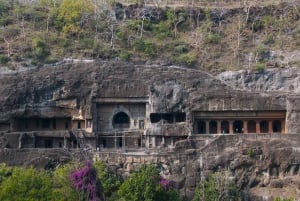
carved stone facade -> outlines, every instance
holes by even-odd
[[[166,148],[173,148],[178,141],[192,137],[209,134],[288,133],[294,133],[299,131],[298,121],[299,109],[297,96],[290,97],[286,95],[261,93],[237,90],[233,89],[212,76],[200,71],[176,67],[148,66],[137,66],[121,63],[112,64],[103,62],[92,66],[72,65],[57,67],[52,69],[42,68],[32,72],[0,77],[0,83],[2,87],[0,91],[4,97],[0,98],[1,109],[0,122],[0,131],[5,142],[0,146],[8,148],[85,148],[103,150],[110,149],[127,151],[132,150]],[[22,80],[20,85],[14,86],[17,80]],[[47,79],[41,79],[47,74]],[[37,78],[32,80],[32,75]],[[12,90],[3,90],[8,88]]]

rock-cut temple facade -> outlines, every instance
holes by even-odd
[[[20,73],[0,75],[0,118],[1,148],[80,148],[100,150],[136,150],[144,148],[153,149],[174,147],[178,141],[189,138],[206,135],[223,135],[268,134],[281,133],[279,134],[299,133],[300,129],[298,119],[300,112],[299,97],[295,95],[236,90],[211,75],[201,71],[171,66],[142,66],[119,63],[103,63],[84,65],[76,64],[52,67],[44,67]]]

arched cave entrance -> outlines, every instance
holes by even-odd
[[[273,132],[281,132],[282,131],[282,127],[281,122],[280,120],[275,120],[274,122],[273,120],[272,126]]]
[[[113,127],[116,128],[122,129],[125,128],[129,128],[130,126],[130,119],[128,115],[124,112],[118,112],[113,118]]]
[[[233,127],[234,133],[243,133],[243,122],[240,120],[236,120],[235,122],[234,120]]]
[[[213,120],[214,121],[210,121],[209,126],[209,133],[212,134],[216,134],[217,132],[217,122]]]
[[[225,120],[224,119],[221,123],[221,129],[222,133],[229,133],[229,122]]]
[[[266,120],[262,120],[261,122],[260,120],[260,132],[263,133],[268,133],[268,122]]]
[[[206,125],[204,121],[198,121],[197,127],[197,131],[199,134],[203,134],[207,133],[206,129]]]

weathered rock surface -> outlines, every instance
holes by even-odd
[[[299,199],[300,134],[300,109],[298,93],[300,89],[296,80],[291,81],[291,77],[298,79],[297,71],[284,72],[285,78],[280,78],[278,72],[269,72],[266,79],[263,74],[235,73],[228,77],[223,74],[222,81],[202,71],[171,66],[143,65],[135,65],[119,62],[100,62],[93,64],[79,64],[33,69],[21,73],[0,75],[0,122],[7,122],[13,117],[37,116],[42,117],[69,117],[78,113],[79,109],[87,110],[87,114],[92,113],[92,100],[97,97],[112,98],[125,98],[148,97],[150,104],[151,110],[159,113],[170,112],[186,112],[186,122],[192,122],[192,111],[267,111],[286,110],[288,132],[295,134],[281,135],[277,134],[231,135],[189,136],[188,140],[178,141],[173,149],[150,150],[146,153],[142,152],[132,153],[120,153],[96,152],[81,150],[77,154],[74,150],[60,149],[23,149],[16,147],[7,150],[8,137],[17,142],[21,136],[15,137],[6,132],[0,136],[0,162],[5,162],[11,165],[33,165],[43,168],[48,168],[60,162],[65,162],[77,158],[99,158],[115,168],[121,173],[125,175],[142,164],[152,162],[161,165],[162,174],[171,179],[175,180],[185,196],[190,197],[201,176],[215,171],[224,170],[228,171],[231,177],[245,193],[245,199],[252,200],[256,197],[272,197],[274,189],[290,190],[285,197],[292,196]],[[182,132],[188,132],[192,130],[191,123],[184,126],[178,124],[176,128]],[[159,127],[166,135],[176,127],[169,128]],[[239,90],[235,90],[239,85],[244,86]],[[284,93],[288,88],[292,94]],[[269,90],[277,93],[265,93]],[[154,124],[152,130],[156,133]]]
[[[282,68],[270,69],[262,70],[261,72],[257,71],[250,70],[232,71],[227,71],[219,74],[217,77],[222,80],[226,83],[234,88],[239,89],[251,91],[266,92],[272,92],[295,93],[300,94],[300,71],[298,67],[294,67],[292,68]]]

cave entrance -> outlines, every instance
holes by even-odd
[[[229,122],[225,120],[224,119],[221,123],[221,130],[223,134],[228,133],[229,133]]]
[[[129,128],[130,126],[130,119],[128,115],[124,112],[120,112],[116,114],[113,118],[113,127],[116,128],[122,129],[125,128]]]
[[[212,134],[216,134],[217,132],[217,122],[213,120],[214,121],[210,121],[209,126],[209,133]]]
[[[237,121],[234,121],[233,126],[234,133],[243,133],[243,121],[239,120],[235,120]]]
[[[282,130],[282,125],[280,120],[276,120],[274,121],[273,122],[272,126],[273,132],[281,132]]]
[[[205,134],[207,132],[206,129],[206,125],[204,121],[198,121],[197,128],[197,132],[200,134]]]
[[[268,133],[268,122],[266,120],[262,120],[260,123],[260,132],[263,133]]]

